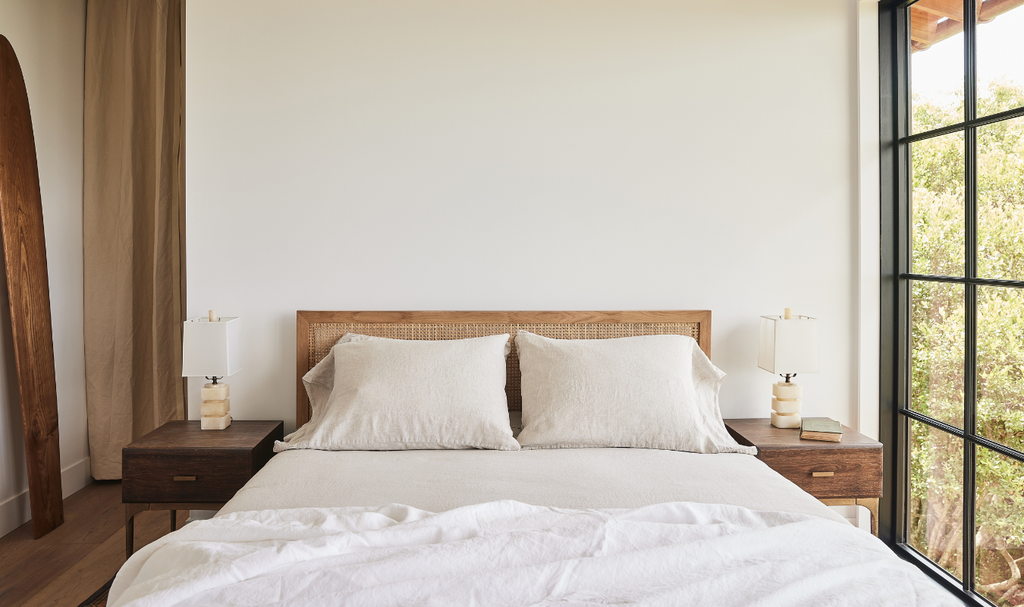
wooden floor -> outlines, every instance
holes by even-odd
[[[27,523],[0,539],[0,605],[5,607],[40,606],[76,607],[114,576],[125,560],[125,533],[120,481],[97,481],[64,500],[65,522],[49,534],[37,540],[32,539],[31,523]],[[135,550],[169,532],[168,511],[152,511],[139,514],[135,519]],[[188,515],[187,511],[178,512],[180,526]]]

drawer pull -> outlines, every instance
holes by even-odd
[[[812,472],[812,477],[833,477],[835,473],[830,471],[831,472]]]
[[[175,481],[195,481],[197,477],[193,476],[174,476],[173,479]]]

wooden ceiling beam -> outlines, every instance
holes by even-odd
[[[990,22],[998,16],[1007,12],[1024,4],[1024,0],[986,0],[978,5],[978,20],[981,24]]]
[[[938,42],[949,38],[963,31],[962,14],[962,0],[920,0],[910,6],[910,27],[911,47],[913,52],[924,50]],[[989,23],[998,16],[1023,5],[1024,0],[984,0],[977,4],[978,23]]]
[[[964,12],[962,0],[920,0],[912,5],[912,9],[929,14],[962,22],[964,18],[963,15]]]
[[[910,30],[911,40],[927,47],[936,42],[937,28],[939,19],[934,15],[918,8],[919,3],[910,6]]]

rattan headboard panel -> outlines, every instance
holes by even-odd
[[[297,393],[296,428],[308,421],[310,414],[309,404],[301,379],[303,375],[325,357],[340,338],[347,332],[399,339],[426,340],[460,339],[508,333],[514,338],[519,329],[547,337],[565,339],[602,339],[644,335],[677,334],[693,337],[710,357],[710,311],[576,312],[320,312],[298,311],[297,316]],[[510,411],[521,410],[520,375],[515,341],[507,361],[506,391]]]

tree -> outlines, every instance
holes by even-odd
[[[978,276],[1024,281],[1024,117],[979,127],[977,138],[977,206]],[[979,287],[977,298],[977,434],[1024,452],[1024,290],[998,287]],[[964,287],[950,283],[916,282],[912,285],[911,338],[911,408],[958,427],[963,425],[965,322]],[[962,132],[928,139],[912,144],[912,266],[915,273],[960,276],[964,275],[964,137]],[[998,604],[1024,606],[1024,464],[984,447],[976,448],[976,588]],[[950,572],[962,578],[963,442],[955,436],[911,420],[909,542]],[[978,115],[987,115],[1006,107],[1024,107],[1024,89],[1002,79],[990,83],[978,99]],[[963,100],[945,107],[914,96],[914,123],[926,130],[963,121]]]

